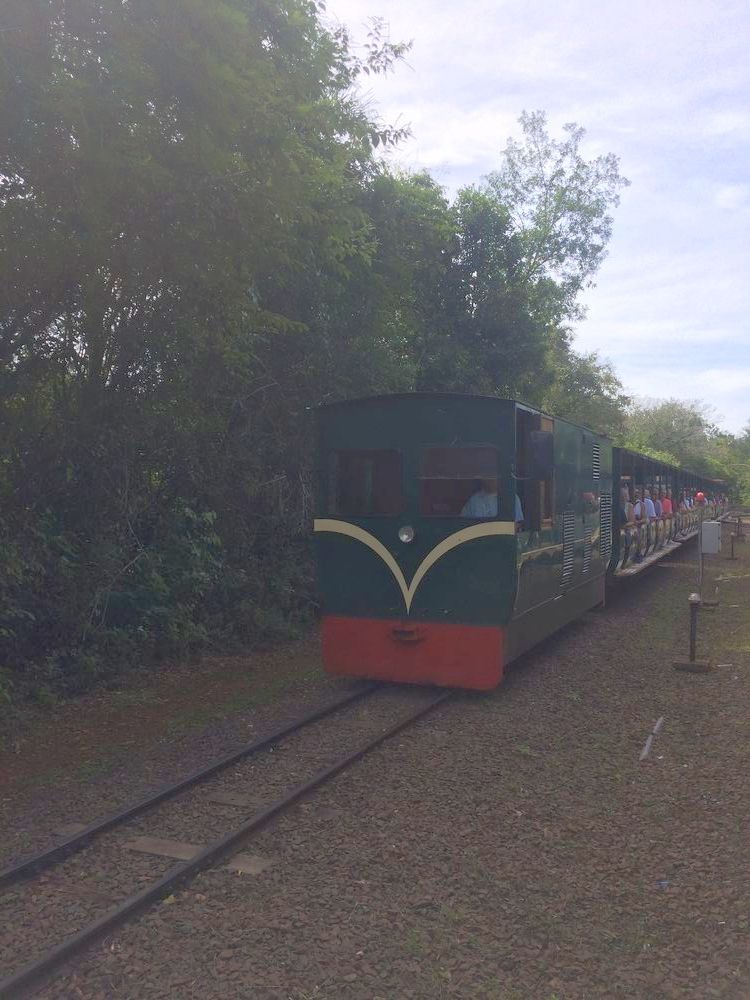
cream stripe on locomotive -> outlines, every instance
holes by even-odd
[[[471,526],[460,530],[447,537],[430,551],[418,567],[409,585],[398,563],[386,546],[370,533],[356,525],[336,519],[314,519],[314,532],[330,532],[345,535],[363,543],[379,556],[391,571],[398,584],[404,599],[407,615],[419,585],[430,568],[450,550],[469,541],[484,537],[503,535],[515,535],[516,531],[515,523],[511,521],[494,521]]]

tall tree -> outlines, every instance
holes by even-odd
[[[565,139],[557,140],[549,136],[545,112],[523,112],[520,118],[523,140],[508,139],[500,169],[487,177],[487,191],[508,210],[514,234],[520,245],[516,278],[525,285],[547,291],[539,303],[554,321],[578,318],[582,311],[577,297],[583,288],[590,285],[605,256],[612,231],[613,220],[610,210],[619,204],[620,191],[630,183],[620,174],[618,158],[612,153],[586,160],[580,151],[586,130],[574,123],[564,125]],[[558,294],[550,296],[551,289],[544,285],[544,279],[552,280]]]
[[[451,209],[455,236],[444,251],[448,266],[442,287],[443,322],[433,327],[427,349],[420,355],[419,387],[503,394],[529,394],[552,380],[552,373],[546,359],[554,332],[533,310],[528,287],[516,279],[520,248],[508,211],[494,196],[474,186],[459,191]]]
[[[617,158],[612,154],[587,161],[580,152],[585,130],[574,124],[566,125],[562,142],[550,137],[543,111],[521,114],[523,142],[508,140],[499,171],[490,174],[483,185],[461,189],[454,203],[456,238],[446,305],[448,329],[434,339],[420,378],[421,384],[488,392],[515,393],[540,404],[557,381],[555,401],[571,408],[576,377],[587,400],[595,396],[606,409],[606,426],[615,427],[624,404],[611,369],[590,357],[581,357],[571,352],[569,323],[583,314],[577,297],[602,264],[612,227],[610,209],[618,204],[620,189],[628,183],[620,174]]]

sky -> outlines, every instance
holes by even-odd
[[[369,17],[384,18],[392,41],[413,41],[411,53],[387,78],[367,78],[361,94],[386,125],[410,125],[412,136],[388,157],[395,166],[426,170],[452,194],[497,168],[508,136],[521,136],[517,120],[523,110],[545,110],[552,136],[562,138],[562,124],[573,121],[587,129],[582,151],[587,158],[610,152],[619,156],[621,173],[631,181],[614,213],[614,230],[608,256],[584,300],[589,313],[575,329],[574,347],[581,351],[596,350],[613,364],[626,389],[637,397],[700,399],[716,407],[718,425],[736,433],[750,422],[750,2],[695,0],[562,0],[328,0],[327,20],[349,27],[355,48],[366,40]]]

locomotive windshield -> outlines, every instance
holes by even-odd
[[[330,453],[328,473],[328,509],[330,513],[351,517],[395,515],[404,510],[404,498],[402,482],[402,456],[397,450],[338,450]]]

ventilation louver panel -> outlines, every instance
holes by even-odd
[[[600,545],[601,557],[604,563],[608,564],[611,556],[612,548],[612,496],[609,494],[602,494],[600,498]]]
[[[592,553],[592,533],[590,529],[586,529],[584,536],[584,541],[583,560],[582,571],[584,576],[590,574]]]
[[[574,548],[575,514],[572,510],[563,512],[563,555],[562,586],[566,587],[569,583],[572,577],[574,561]]]
[[[592,451],[592,478],[595,480],[599,480],[601,471],[601,453],[599,444],[594,444]]]

